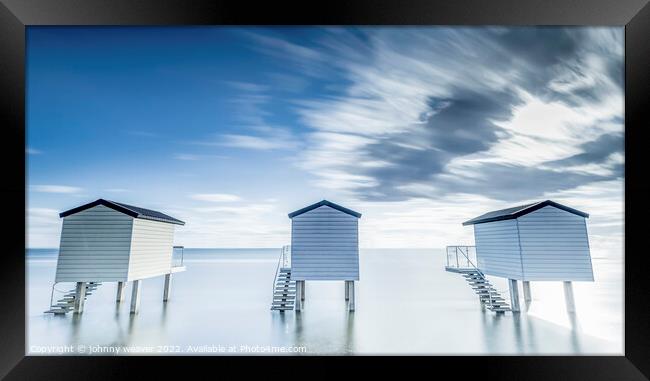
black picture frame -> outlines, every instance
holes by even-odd
[[[32,25],[123,25],[260,24],[379,25],[406,24],[429,25],[625,25],[625,250],[625,356],[478,356],[466,357],[426,356],[408,359],[356,357],[324,358],[349,369],[393,371],[402,376],[470,378],[544,380],[548,379],[583,380],[641,380],[650,378],[650,286],[644,241],[645,220],[650,211],[646,198],[650,190],[645,163],[649,130],[644,112],[650,104],[650,7],[647,0],[499,0],[411,1],[383,0],[308,2],[294,3],[230,1],[130,0],[0,0],[0,116],[4,144],[0,150],[3,179],[0,189],[3,201],[4,227],[0,285],[3,309],[0,313],[0,376],[9,379],[91,379],[96,380],[125,378],[156,369],[171,377],[175,373],[187,377],[199,377],[196,371],[204,370],[214,377],[224,377],[225,369],[239,368],[238,374],[256,369],[271,377],[297,377],[310,375],[316,369],[323,373],[334,370],[330,365],[316,364],[324,359],[317,357],[290,357],[281,361],[268,357],[119,357],[25,356],[25,159],[25,27]],[[250,367],[251,360],[265,361],[264,365]]]

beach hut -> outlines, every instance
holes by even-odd
[[[567,310],[573,312],[575,308],[571,281],[594,281],[586,222],[589,214],[549,200],[490,212],[467,221],[462,224],[474,226],[477,267],[482,274],[502,277],[508,279],[511,307],[513,311],[520,311],[517,281],[522,281],[525,300],[531,302],[530,281],[563,281]]]
[[[122,301],[126,283],[132,281],[131,313],[138,313],[140,301],[141,280],[164,275],[164,302],[170,297],[171,274],[185,270],[181,259],[179,263],[173,256],[174,229],[176,225],[184,225],[184,222],[159,212],[103,199],[98,200],[60,213],[63,222],[55,280],[55,284],[63,282],[73,282],[77,286],[47,312],[63,314],[72,310],[81,314],[86,297],[103,282],[117,282],[117,303]]]
[[[276,284],[272,309],[292,309],[291,284],[295,282],[295,292],[299,297],[295,298],[295,310],[301,310],[305,295],[305,281],[345,281],[345,298],[348,302],[349,310],[355,310],[355,281],[359,281],[358,221],[362,214],[328,201],[324,200],[291,213],[287,216],[291,219],[291,245],[289,250],[290,260],[290,266],[283,266],[279,265],[280,269],[276,276]]]

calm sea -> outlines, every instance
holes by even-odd
[[[307,282],[305,308],[301,313],[270,311],[272,287],[280,249],[186,249],[184,259],[188,271],[173,275],[171,300],[162,303],[163,278],[159,277],[143,281],[140,314],[129,314],[130,284],[126,291],[126,302],[115,304],[116,284],[104,283],[88,298],[83,315],[54,316],[42,313],[48,309],[55,272],[57,249],[29,249],[27,256],[27,354],[96,354],[100,355],[147,354],[189,355],[239,354],[472,354],[552,354],[619,355],[623,353],[623,268],[621,259],[593,258],[596,282],[574,284],[577,313],[573,316],[566,314],[561,282],[532,283],[533,300],[526,313],[498,315],[481,309],[476,297],[459,274],[444,272],[445,257],[441,249],[362,249],[360,255],[360,279],[356,289],[356,311],[351,313],[346,310],[343,282]],[[507,292],[505,280],[491,277],[496,287]],[[72,284],[57,284],[55,296],[71,288]]]

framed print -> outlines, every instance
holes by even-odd
[[[384,366],[463,369],[468,361],[476,366],[457,375],[492,378],[515,373],[525,379],[648,379],[648,291],[644,266],[645,122],[641,113],[647,106],[649,7],[642,1],[444,3],[362,2],[324,5],[317,14],[301,6],[252,7],[230,2],[18,2],[2,0],[3,112],[8,139],[5,154],[6,243],[3,373],[9,379],[107,378],[148,371],[153,360],[180,372],[188,361],[201,366],[262,361],[265,368],[311,369],[343,362],[350,366],[378,359]]]

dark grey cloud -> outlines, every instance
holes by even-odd
[[[605,162],[612,154],[624,152],[624,137],[622,132],[618,133],[604,134],[592,141],[586,142],[580,145],[580,148],[582,152],[563,159],[548,162],[545,164],[561,168],[561,167],[581,165],[592,164],[596,163],[599,164]]]
[[[611,180],[611,176],[596,175],[576,172],[557,171],[516,165],[493,164],[482,167],[480,176],[462,177],[437,181],[437,185],[450,191],[467,191],[499,200],[514,202],[520,200],[538,198],[545,192],[551,192],[570,189],[596,181]]]
[[[514,108],[524,103],[516,89],[522,89],[546,101],[556,101],[575,107],[599,101],[611,91],[611,83],[622,89],[622,56],[606,52],[601,53],[605,68],[603,73],[597,73],[612,81],[607,82],[587,70],[585,51],[593,44],[593,35],[585,28],[560,28],[554,27],[491,29],[487,33],[471,31],[462,38],[470,39],[476,34],[488,40],[484,47],[474,44],[466,46],[473,49],[475,66],[478,72],[484,69],[511,81],[511,85],[496,87],[475,82],[477,77],[447,85],[449,96],[443,98],[431,96],[429,103],[429,111],[421,116],[421,124],[413,126],[402,133],[381,137],[365,148],[363,155],[367,160],[388,162],[392,165],[379,168],[360,168],[353,165],[346,169],[351,173],[370,177],[375,180],[376,186],[357,189],[359,198],[374,200],[400,200],[423,195],[405,190],[402,186],[408,184],[430,184],[443,193],[467,192],[484,194],[496,199],[516,200],[540,197],[543,193],[569,189],[594,181],[606,180],[622,176],[622,165],[615,165],[612,176],[607,176],[567,171],[565,167],[595,163],[601,164],[613,153],[623,151],[622,134],[606,134],[593,141],[582,144],[580,154],[547,163],[541,168],[498,164],[483,164],[474,178],[446,177],[447,165],[453,159],[488,150],[509,134],[496,123],[512,118]],[[468,62],[458,61],[459,68]],[[561,86],[569,82],[572,86]],[[585,86],[575,85],[585,82]]]
[[[488,94],[480,93],[460,88],[452,98],[430,98],[429,104],[432,114],[424,118],[423,122],[415,131],[411,130],[407,133],[382,139],[367,147],[367,156],[389,162],[391,166],[367,170],[366,174],[379,181],[378,187],[371,194],[373,198],[384,198],[394,193],[396,188],[407,183],[432,180],[434,176],[444,172],[449,161],[456,157],[487,150],[499,140],[497,132],[507,133],[493,122],[507,120],[512,116],[512,106],[520,102],[512,92]]]

